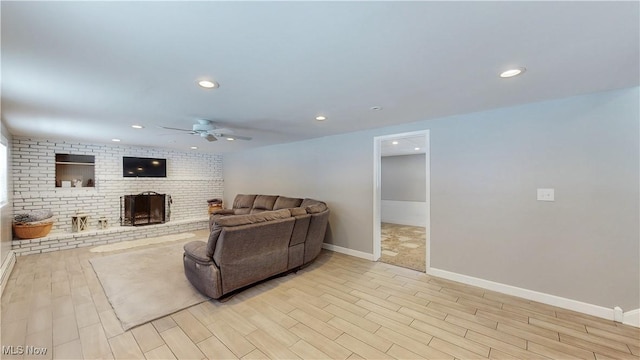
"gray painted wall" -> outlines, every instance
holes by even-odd
[[[389,156],[381,157],[381,199],[385,200],[426,202],[426,169],[425,154],[411,154],[413,155]]]
[[[0,265],[4,262],[11,249],[12,231],[12,205],[13,198],[12,183],[6,179],[0,179],[0,183],[4,184],[5,180],[9,186],[8,191],[8,203],[0,209]],[[8,169],[8,174],[11,174],[11,161],[9,161],[11,154],[11,145],[12,137],[9,133],[2,120],[0,130],[0,134],[8,140],[7,147],[7,151],[8,157],[7,161]]]
[[[431,267],[607,307],[620,306],[626,311],[640,308],[639,173],[640,93],[638,87],[458,116],[351,133],[224,155],[225,200],[228,205],[237,193],[264,193],[313,197],[327,201],[331,209],[329,243],[368,253],[372,253],[373,205],[373,137],[430,128],[431,194]],[[536,188],[555,188],[556,202],[536,202]]]

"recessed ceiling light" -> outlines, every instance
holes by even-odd
[[[211,89],[219,87],[219,86],[215,81],[207,80],[200,80],[199,82],[198,80],[198,85],[203,88],[207,89]]]
[[[419,147],[415,147],[414,149],[415,151],[419,151],[421,149]]]
[[[234,141],[236,139],[232,137],[227,137],[226,140],[230,141]]]
[[[516,76],[521,74],[525,72],[527,68],[521,67],[520,68],[510,69],[503,72],[500,75],[501,78],[508,78]]]
[[[144,128],[144,126],[135,124],[130,126],[135,129],[140,129]]]
[[[196,146],[191,146],[190,149],[195,150],[199,148]]]
[[[327,119],[325,116],[321,115],[318,116],[317,117],[316,115],[315,120],[319,121],[323,121]]]
[[[397,145],[398,143],[398,141],[392,141],[393,146],[394,145]]]
[[[115,138],[113,138],[112,141],[115,142],[119,142],[122,140]]]
[[[375,111],[379,111],[383,109],[382,106],[374,106],[370,108],[370,110]]]

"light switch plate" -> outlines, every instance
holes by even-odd
[[[537,190],[537,200],[540,201],[555,201],[554,189],[552,188],[540,188],[538,189]]]

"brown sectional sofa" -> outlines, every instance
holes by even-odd
[[[329,210],[325,203],[317,200],[268,195],[245,195],[241,194],[236,196],[232,209],[224,209],[213,212],[210,219],[211,231],[208,242],[196,241],[185,244],[183,258],[185,273],[190,282],[202,293],[216,299],[220,298],[232,292],[273,276],[300,268],[314,260],[321,251],[328,221]]]

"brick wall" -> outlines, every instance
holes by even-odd
[[[14,137],[12,147],[13,183],[13,209],[15,214],[24,210],[47,209],[52,210],[56,220],[51,234],[71,232],[71,216],[79,210],[90,215],[90,228],[97,229],[97,218],[106,217],[111,226],[119,226],[120,208],[120,196],[148,191],[172,195],[171,216],[172,221],[207,218],[207,198],[222,198],[223,192],[222,165],[222,156],[177,150],[104,144],[99,145],[65,141],[46,140]],[[95,155],[95,188],[55,188],[55,157],[56,153],[87,155]],[[167,158],[167,178],[122,178],[122,160],[123,156]]]

